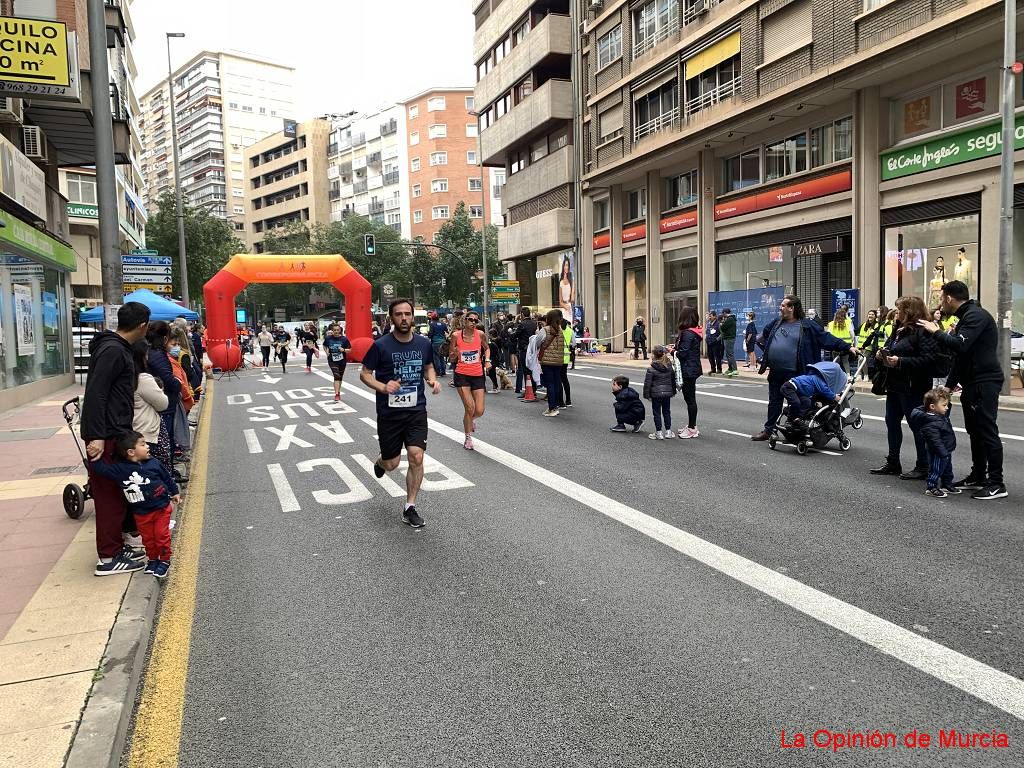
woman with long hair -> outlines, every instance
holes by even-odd
[[[902,422],[909,419],[914,409],[923,404],[924,396],[932,387],[933,370],[938,362],[939,350],[933,337],[918,326],[918,321],[927,319],[928,311],[922,299],[916,296],[904,296],[896,300],[894,331],[885,344],[876,354],[877,364],[887,370],[886,385],[885,420],[888,442],[888,451],[884,464],[870,470],[871,474],[886,475],[899,475],[901,479],[918,480],[927,478],[929,467],[928,455],[923,437],[915,433],[916,458],[914,470],[903,473],[900,455],[903,437]]]
[[[168,434],[169,452],[173,461],[176,445],[176,436],[174,426],[177,405],[180,401],[181,391],[181,383],[174,373],[167,350],[170,346],[171,338],[171,328],[166,321],[151,321],[148,328],[146,339],[149,345],[147,356],[148,369],[161,383],[168,398],[168,406],[161,414],[161,419]]]
[[[697,428],[697,420],[696,381],[703,373],[700,353],[703,330],[697,310],[690,306],[684,306],[680,311],[677,337],[674,350],[679,362],[682,376],[681,390],[687,406],[687,427],[678,430],[678,437],[684,439],[698,438],[700,434]]]
[[[573,323],[574,286],[572,280],[570,255],[565,254],[562,261],[559,280],[559,305],[567,322]]]
[[[472,435],[476,429],[476,420],[484,415],[486,380],[485,375],[491,366],[490,349],[481,330],[477,329],[480,314],[471,309],[464,317],[463,327],[451,336],[451,360],[454,364],[453,382],[464,405],[464,449],[474,450]]]
[[[826,330],[834,336],[850,343],[852,347],[857,347],[857,339],[853,324],[848,318],[848,308],[844,305],[840,305],[837,309],[831,322],[826,325]],[[849,374],[850,368],[848,353],[834,353],[834,359],[842,368],[845,373]]]
[[[132,347],[136,375],[133,426],[133,430],[143,435],[150,447],[151,453],[165,468],[169,474],[173,471],[169,436],[160,414],[168,408],[169,400],[156,378],[148,370],[149,344],[143,339]]]
[[[538,348],[538,356],[541,366],[542,376],[548,399],[548,410],[543,414],[547,416],[558,416],[562,401],[561,370],[563,363],[565,341],[562,329],[563,316],[560,309],[551,309],[545,316],[544,338]]]
[[[869,310],[865,320],[861,325],[857,334],[857,346],[865,356],[866,364],[861,374],[862,379],[873,377],[876,363],[875,355],[880,344],[878,339],[879,333],[878,316],[876,310]]]

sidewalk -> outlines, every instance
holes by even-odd
[[[58,768],[62,767],[95,682],[106,676],[101,664],[129,587],[136,578],[156,583],[151,578],[138,575],[97,578],[92,574],[96,559],[93,502],[88,500],[81,520],[70,520],[63,510],[62,491],[67,482],[85,483],[86,472],[60,409],[61,403],[82,393],[82,386],[76,386],[0,415],[0,584],[4,585],[0,595],[0,765],[17,765],[23,768]]]
[[[644,370],[650,365],[650,360],[634,360],[631,352],[597,353],[593,355],[578,354],[576,360],[578,366],[596,365],[627,369],[637,369]],[[1001,406],[1024,410],[1024,390],[1018,377],[1013,376],[1011,394],[1000,398]],[[738,359],[737,363],[739,376],[732,379],[741,381],[747,379],[762,382],[766,381],[766,376],[758,375],[756,371],[743,368],[744,361]],[[854,385],[857,392],[870,392],[870,380],[859,381]],[[702,357],[702,365],[706,377],[711,366],[706,357]],[[705,382],[715,380],[720,377],[709,377]],[[729,377],[721,376],[722,381],[730,380]],[[953,395],[954,402],[958,401],[958,395]]]

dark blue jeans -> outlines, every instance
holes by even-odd
[[[666,430],[671,431],[672,427],[671,406],[671,398],[652,398],[652,413],[656,431]]]
[[[562,404],[561,399],[562,392],[561,383],[561,366],[547,365],[542,365],[542,376],[547,394],[548,404],[549,411],[559,408]]]
[[[951,487],[954,480],[953,476],[951,456],[942,457],[934,455],[930,457],[930,465],[929,474],[927,480],[927,488],[932,489],[940,487],[946,488]]]
[[[782,413],[784,397],[780,389],[784,383],[796,375],[796,371],[769,369],[768,374],[768,393],[769,401],[767,415],[764,430],[769,433],[773,432],[777,427],[779,419]]]
[[[526,347],[517,350],[518,364],[516,374],[515,392],[520,393],[523,389],[528,371],[525,363],[526,357]]]
[[[435,373],[439,376],[444,376],[447,374],[446,369],[446,365],[444,357],[440,354],[441,347],[441,343],[432,344],[433,354],[433,364],[435,369]]]
[[[923,393],[890,393],[886,395],[885,412],[885,423],[887,428],[888,448],[888,460],[894,464],[900,464],[901,449],[903,440],[902,423],[904,419],[909,419],[914,409],[923,404]],[[914,434],[916,453],[915,468],[929,469],[929,462],[926,447],[923,437]]]

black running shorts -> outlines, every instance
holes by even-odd
[[[485,389],[486,383],[486,379],[484,375],[477,376],[462,374],[456,372],[453,376],[453,382],[455,387],[468,387],[473,391]]]
[[[334,377],[334,381],[342,381],[346,368],[346,362],[329,362],[329,367]]]
[[[402,448],[417,447],[425,450],[428,431],[428,418],[425,410],[407,410],[396,409],[377,414],[377,431],[382,460],[388,460],[400,456]]]

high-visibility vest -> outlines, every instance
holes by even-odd
[[[847,320],[844,326],[840,328],[834,321],[827,323],[826,330],[832,335],[845,341],[849,341],[852,345],[855,341],[853,327],[851,322]]]
[[[574,333],[570,325],[569,327],[562,329],[562,333],[564,341],[563,356],[563,364],[568,365],[571,361],[571,346]]]

